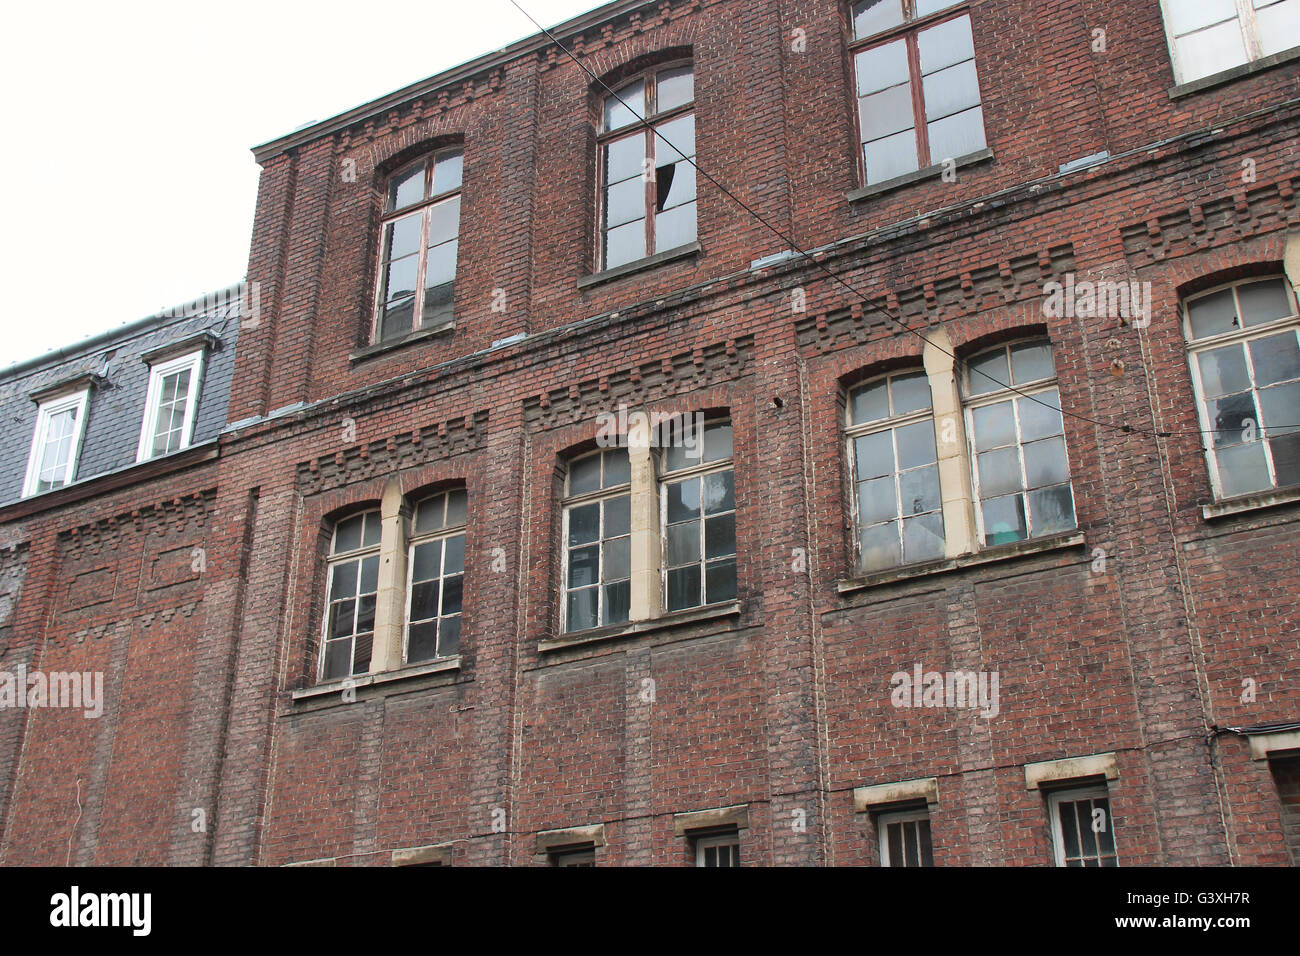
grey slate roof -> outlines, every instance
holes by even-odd
[[[39,407],[31,394],[86,373],[103,375],[91,386],[84,437],[75,477],[78,482],[134,465],[143,420],[150,368],[142,356],[154,350],[208,331],[217,341],[207,352],[191,446],[216,438],[225,424],[243,288],[241,284],[52,353],[14,366],[0,367],[0,507],[20,499]]]

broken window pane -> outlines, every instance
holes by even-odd
[[[1232,289],[1225,289],[1211,295],[1199,298],[1189,303],[1187,307],[1188,319],[1193,338],[1202,338],[1235,330],[1240,327],[1236,317],[1236,305]]]
[[[657,171],[656,183],[658,211],[662,211],[696,200],[696,170],[689,162],[680,162],[662,168]]]

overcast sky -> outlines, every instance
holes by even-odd
[[[70,0],[6,5],[0,49],[0,102],[4,103],[5,145],[0,151],[0,273],[5,290],[0,368],[236,283],[245,275],[258,176],[249,148],[314,121],[321,120],[537,32],[508,0],[232,0],[202,5],[171,0]],[[602,5],[601,0],[518,0],[526,10],[547,27]]]

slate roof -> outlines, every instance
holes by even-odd
[[[85,434],[74,479],[78,482],[134,465],[143,420],[150,368],[142,356],[156,349],[207,332],[216,340],[207,353],[190,447],[216,438],[225,424],[244,285],[240,284],[37,358],[0,369],[0,507],[20,499],[39,407],[32,394],[87,373],[99,376],[90,389]]]

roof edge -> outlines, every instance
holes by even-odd
[[[0,383],[47,365],[53,366],[91,353],[113,342],[131,337],[144,331],[163,327],[168,321],[199,316],[221,303],[241,303],[246,281],[242,281],[139,319],[96,333],[85,339],[0,368]]]
[[[545,33],[536,33],[500,49],[483,55],[324,120],[313,123],[251,148],[256,162],[263,166],[270,160],[306,143],[331,134],[378,114],[397,107],[473,75],[505,64],[543,48],[552,42]],[[550,28],[551,32],[561,37],[581,32],[638,9],[657,6],[663,0],[616,0]]]

